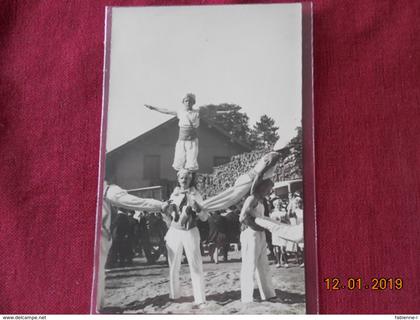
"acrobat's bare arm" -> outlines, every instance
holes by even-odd
[[[264,231],[265,229],[260,226],[255,222],[255,218],[252,214],[252,212],[258,204],[258,202],[255,196],[251,195],[246,200],[243,206],[242,210],[240,214],[239,221],[250,227],[252,229],[256,231]]]
[[[146,104],[144,106],[149,109],[152,110],[165,114],[167,114],[175,116],[177,115],[177,113],[176,111],[164,108],[157,107]]]

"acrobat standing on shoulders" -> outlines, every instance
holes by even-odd
[[[158,112],[175,116],[179,119],[179,136],[176,144],[173,164],[173,168],[178,171],[184,169],[194,172],[199,170],[197,159],[198,155],[198,135],[197,130],[200,123],[200,114],[199,109],[193,109],[193,107],[196,102],[196,98],[194,94],[190,93],[183,98],[183,107],[179,108],[178,111],[157,107],[145,104],[145,107]]]

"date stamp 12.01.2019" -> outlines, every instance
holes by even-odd
[[[323,283],[324,287],[328,290],[334,291],[349,290],[371,290],[375,291],[394,290],[403,290],[403,279],[399,277],[394,278],[380,277],[373,277],[369,279],[364,279],[360,277],[350,277],[346,279],[342,279],[339,277],[328,277],[323,279]]]

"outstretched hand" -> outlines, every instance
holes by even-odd
[[[161,207],[161,212],[165,213],[163,214],[168,214],[170,207],[170,202],[168,201],[164,202],[162,202]]]
[[[144,104],[145,107],[151,110],[154,110],[154,107],[150,105],[146,104]]]
[[[198,213],[201,212],[202,208],[202,207],[198,202],[194,200],[193,205],[193,207],[194,211]]]

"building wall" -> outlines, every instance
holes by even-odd
[[[107,159],[106,168],[106,175],[109,181],[127,189],[146,187],[154,185],[166,185],[168,189],[172,188],[176,180],[176,171],[172,168],[175,146],[178,136],[178,123],[175,121],[151,134],[145,136],[112,153]],[[230,141],[230,139],[215,129],[210,127],[206,123],[202,123],[199,129],[199,154],[198,161],[200,168],[199,172],[212,173],[214,157],[229,157],[248,151],[241,146]],[[148,155],[160,155],[160,178],[157,182],[144,178],[144,158]]]

